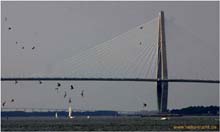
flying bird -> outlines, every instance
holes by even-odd
[[[18,41],[16,41],[16,44],[18,44]]]
[[[24,46],[21,48],[24,49]]]
[[[6,101],[4,101],[2,105],[4,107],[6,103]]]
[[[74,88],[72,84],[71,86],[71,90],[75,89]]]
[[[143,42],[138,43],[141,45],[142,43]]]
[[[143,105],[146,109],[147,105],[146,102],[145,104],[144,102]]]
[[[143,26],[141,26],[140,29],[143,29]]]
[[[8,27],[8,30],[12,30],[12,28],[10,27]]]
[[[66,98],[67,94],[65,90],[64,98]]]
[[[33,51],[35,48],[35,46],[33,46],[32,49]]]
[[[84,90],[81,91],[81,96],[84,97]]]
[[[39,81],[39,84],[42,84],[42,81]]]
[[[12,99],[11,98],[11,102],[14,102],[16,100]]]
[[[59,83],[57,83],[57,86],[60,87],[62,85]]]
[[[69,103],[73,102],[72,101],[70,97],[69,99]]]

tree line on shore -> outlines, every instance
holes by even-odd
[[[218,116],[219,114],[220,107],[218,106],[191,106],[189,107],[185,107],[187,108],[169,110],[170,115],[171,114],[186,115],[195,115],[200,116],[207,115],[214,116]],[[57,113],[60,116],[68,116],[68,112],[64,111],[56,112],[55,111],[51,112],[34,112],[16,111],[1,111],[1,116],[4,117],[16,117],[33,116],[53,116]],[[73,115],[76,116],[120,116],[119,112],[115,111],[105,110],[107,111],[102,110],[104,111],[89,111],[77,112],[73,112]]]

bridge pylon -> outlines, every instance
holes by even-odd
[[[160,81],[161,80],[168,79],[167,59],[166,54],[166,48],[165,31],[164,14],[164,13],[162,10],[159,14],[159,20],[158,25],[159,29],[158,42],[158,53],[157,76],[158,81],[157,82],[157,97],[158,109],[160,113],[163,113],[167,111],[168,93],[168,82]]]

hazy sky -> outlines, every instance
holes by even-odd
[[[20,76],[47,75],[54,71],[54,67],[83,51],[96,45],[104,42],[139,25],[147,22],[157,17],[160,10],[165,11],[166,24],[167,54],[169,78],[219,79],[219,44],[218,40],[219,18],[219,9],[218,2],[2,2],[2,10],[1,19],[2,24],[1,57],[2,77]],[[10,103],[5,107],[32,107],[37,108],[41,107],[50,108],[66,108],[68,103],[68,99],[63,99],[64,91],[68,91],[68,98],[71,97],[73,101],[72,106],[76,109],[100,109],[125,110],[143,110],[142,102],[147,102],[149,111],[157,109],[156,98],[156,84],[147,82],[81,82],[62,82],[62,88],[57,95],[55,90],[56,82],[45,82],[41,85],[36,82],[20,82],[15,85],[14,82],[2,82],[2,101],[15,98],[15,103]],[[168,97],[168,108],[179,108],[194,105],[218,105],[219,89],[219,84],[202,84],[170,83]],[[70,84],[74,84],[76,88],[73,92],[69,90]],[[81,98],[80,93],[83,88],[85,91],[85,97]],[[120,46],[121,54],[125,53],[125,49]],[[35,50],[30,49],[35,45]],[[11,26],[11,30],[7,29]]]

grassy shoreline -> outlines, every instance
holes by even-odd
[[[1,131],[36,131],[34,130],[42,131],[148,131],[152,130],[156,131],[160,131],[164,130],[169,131],[181,130],[208,131],[219,131],[219,117],[215,116],[209,117],[211,116],[185,116],[183,117],[170,117],[169,120],[163,120],[159,117],[143,117],[145,118],[137,117],[91,117],[89,120],[85,117],[77,117],[73,119],[60,118],[60,119],[49,118],[17,119],[8,119],[10,120],[2,119],[1,122]]]

